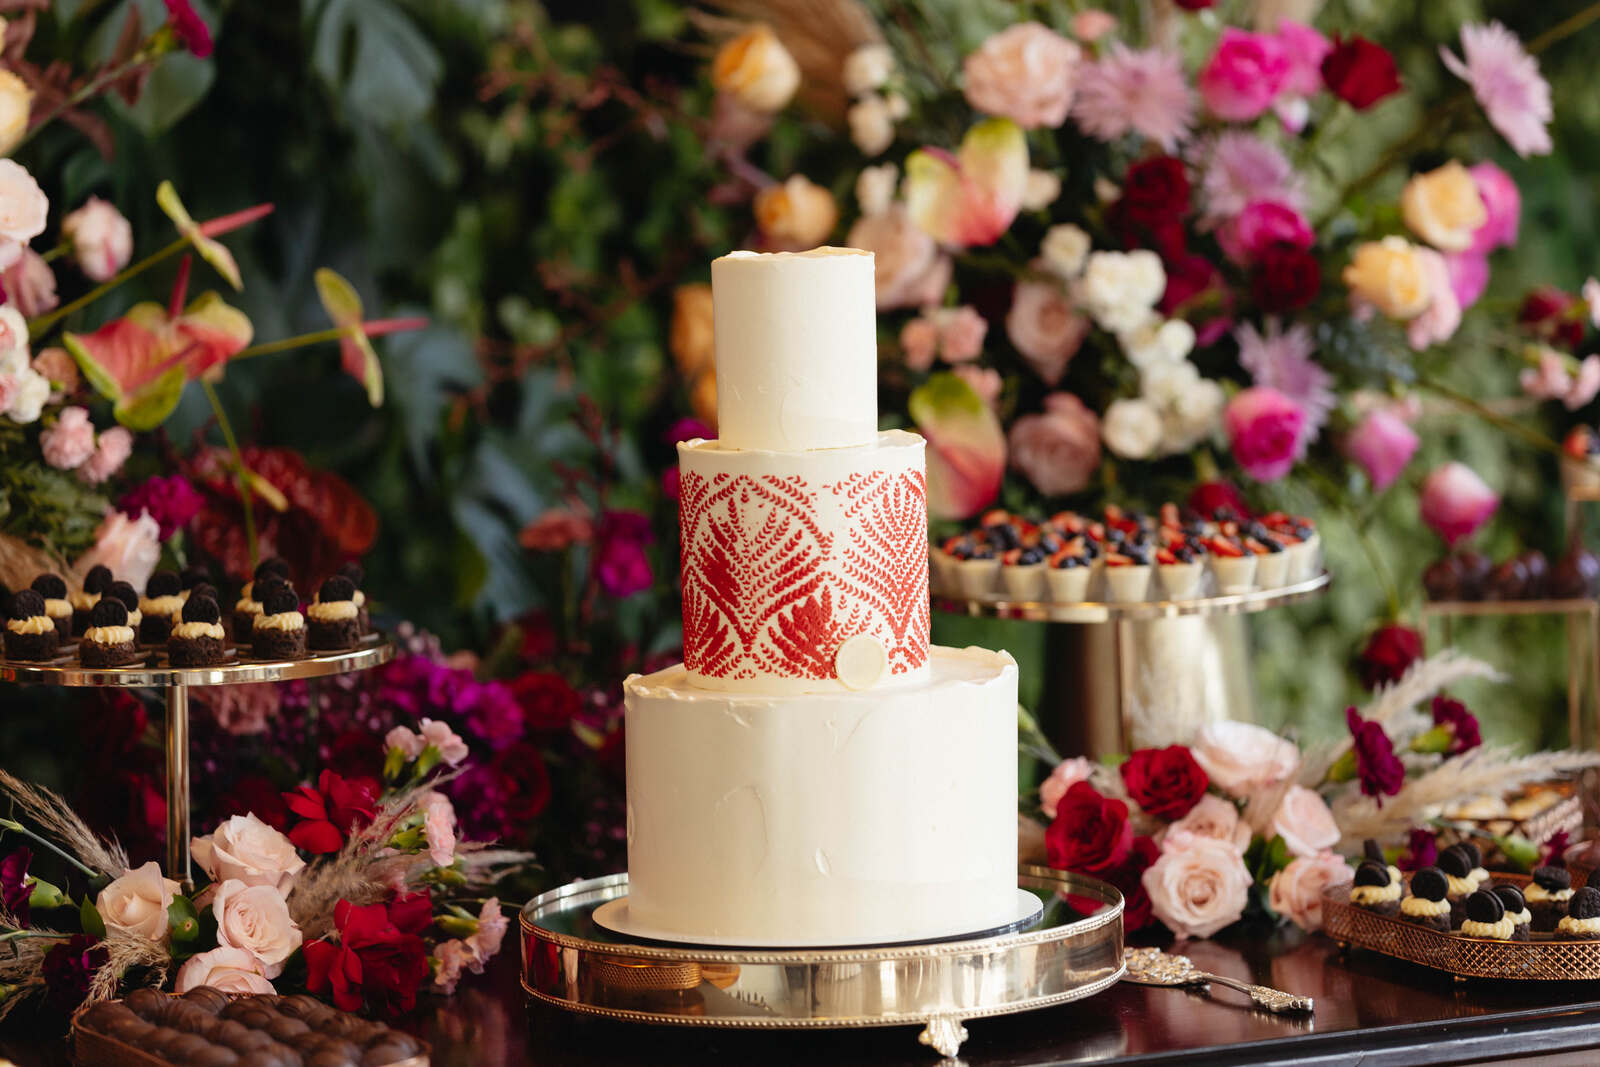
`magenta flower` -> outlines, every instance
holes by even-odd
[[[1473,470],[1459,462],[1449,462],[1431,472],[1422,485],[1419,502],[1422,520],[1449,545],[1453,546],[1483,525],[1497,510],[1499,497]]]
[[[681,442],[696,439],[711,439],[715,437],[715,430],[703,421],[692,417],[683,417],[674,422],[663,435],[664,442],[671,447]]]
[[[1498,248],[1513,246],[1517,241],[1520,219],[1520,191],[1509,174],[1492,162],[1483,161],[1468,168],[1486,209],[1486,222],[1473,233],[1473,242],[1467,251],[1483,255]]]
[[[1078,73],[1078,87],[1072,108],[1072,118],[1085,133],[1103,142],[1112,142],[1135,132],[1170,153],[1189,135],[1193,114],[1193,100],[1178,53],[1156,49],[1136,51],[1114,41],[1095,62],[1083,64]]]
[[[1204,218],[1213,224],[1239,215],[1250,202],[1260,200],[1277,202],[1299,211],[1304,209],[1304,195],[1300,177],[1280,148],[1252,133],[1240,130],[1228,130],[1209,140],[1199,158],[1203,160],[1199,190]]]
[[[137,516],[142,512],[147,512],[160,528],[159,539],[165,541],[191,521],[204,506],[204,498],[184,476],[175,474],[170,476],[154,476],[124,495],[118,503],[118,510],[129,516]]]
[[[1207,107],[1220,118],[1230,121],[1252,121],[1265,112],[1282,89],[1290,73],[1290,62],[1282,41],[1275,36],[1250,32],[1228,27],[1223,30],[1216,51],[1199,75],[1198,88]]]
[[[1464,60],[1441,46],[1440,55],[1445,66],[1469,84],[1491,124],[1521,157],[1549,154],[1553,147],[1547,127],[1553,116],[1550,87],[1539,71],[1537,60],[1526,52],[1517,36],[1496,20],[1486,25],[1466,25],[1460,33]]]
[[[1397,864],[1403,871],[1414,871],[1433,865],[1437,859],[1437,845],[1436,836],[1431,830],[1415,828],[1409,831],[1407,848],[1399,855]]]
[[[1479,746],[1482,742],[1479,723],[1475,716],[1460,701],[1438,694],[1432,701],[1432,716],[1434,724],[1452,727],[1453,741],[1450,751],[1454,755],[1459,755]]]
[[[1281,17],[1278,21],[1277,38],[1288,65],[1282,87],[1282,93],[1295,97],[1310,97],[1321,91],[1324,85],[1321,70],[1322,63],[1334,46],[1322,33],[1307,25]]]
[[[198,58],[208,58],[213,52],[213,42],[209,28],[195,11],[189,0],[163,0],[168,13],[168,23],[172,28],[179,43]]]
[[[1315,241],[1315,234],[1307,220],[1292,206],[1269,200],[1254,200],[1247,204],[1239,215],[1218,228],[1217,238],[1228,258],[1237,264],[1251,264],[1268,249],[1278,245],[1286,245],[1303,250],[1311,247]]]
[[[1469,251],[1458,253],[1448,253],[1443,256],[1451,288],[1459,307],[1464,310],[1476,303],[1486,289],[1489,278],[1489,267],[1486,254]]]
[[[1303,452],[1306,442],[1306,413],[1300,405],[1275,389],[1258,386],[1244,390],[1230,400],[1224,412],[1224,422],[1234,457],[1246,474],[1259,481],[1273,481],[1286,475]]]
[[[594,551],[593,570],[601,588],[609,597],[624,598],[650,588],[653,582],[653,575],[646,547],[653,539],[648,516],[632,511],[609,511],[602,516]]]
[[[29,924],[32,889],[27,880],[28,870],[32,857],[31,850],[22,845],[0,860],[0,904],[23,928]]]
[[[1368,413],[1345,441],[1346,455],[1366,472],[1375,491],[1381,492],[1393,484],[1415,453],[1419,445],[1419,438],[1403,418],[1388,408],[1378,408]]]
[[[1331,376],[1314,358],[1315,344],[1308,326],[1297,324],[1286,331],[1274,320],[1269,320],[1265,336],[1248,323],[1239,326],[1233,333],[1239,347],[1239,363],[1251,373],[1254,385],[1275,390],[1301,407],[1305,414],[1304,443],[1314,442],[1336,403]]]
[[[1393,744],[1379,723],[1362,719],[1354,706],[1346,709],[1346,720],[1352,735],[1352,745],[1361,792],[1376,799],[1381,808],[1382,796],[1392,796],[1398,794],[1404,783],[1404,768],[1394,751]]]

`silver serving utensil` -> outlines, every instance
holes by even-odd
[[[1124,980],[1140,984],[1169,987],[1199,986],[1214,982],[1247,994],[1255,1005],[1272,1013],[1314,1012],[1313,998],[1294,995],[1268,987],[1255,985],[1224,976],[1203,972],[1187,956],[1167,953],[1155,948],[1131,948],[1124,951],[1125,971]]]

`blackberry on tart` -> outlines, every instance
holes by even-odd
[[[1451,903],[1447,898],[1449,887],[1448,875],[1436,867],[1426,867],[1414,872],[1410,884],[1410,894],[1401,901],[1400,913],[1403,920],[1443,933],[1451,931]]]
[[[1507,883],[1494,885],[1492,892],[1499,896],[1514,927],[1511,941],[1529,941],[1531,937],[1532,914],[1528,909],[1522,892],[1517,886]]]
[[[1516,927],[1515,920],[1508,915],[1505,903],[1500,896],[1490,890],[1477,890],[1468,896],[1465,907],[1465,915],[1459,931],[1463,936],[1491,940],[1508,941],[1513,939]]]
[[[1524,896],[1532,917],[1533,932],[1554,932],[1562,918],[1568,914],[1569,906],[1575,895],[1570,872],[1563,866],[1543,866],[1533,870],[1532,881],[1524,888]]]
[[[302,659],[307,654],[307,629],[305,616],[300,612],[298,598],[286,584],[274,583],[263,595],[263,611],[256,619],[252,635],[251,654],[257,659]]]
[[[1589,885],[1575,891],[1570,899],[1567,913],[1556,924],[1554,935],[1557,940],[1600,940],[1600,890]]]
[[[182,619],[173,626],[167,645],[168,661],[174,667],[202,667],[218,665],[225,660],[225,638],[220,609],[214,599],[201,595],[192,595],[182,609]]]
[[[323,581],[316,600],[306,608],[309,646],[312,651],[335,651],[353,648],[360,642],[359,612],[354,600],[355,586],[347,576],[335,575]]]
[[[1357,866],[1349,899],[1353,906],[1360,907],[1378,914],[1392,917],[1400,913],[1402,893],[1402,885],[1398,880],[1392,879],[1388,866],[1380,861],[1365,859]]]
[[[84,667],[99,668],[125,666],[139,659],[135,630],[128,622],[128,610],[121,601],[110,597],[104,597],[90,611],[90,623],[81,636],[78,648],[80,661]]]
[[[69,597],[73,610],[73,633],[83,634],[91,624],[90,614],[93,608],[100,600],[113,581],[112,573],[105,565],[97,564],[85,575],[81,589],[71,592]]]
[[[120,580],[111,582],[102,597],[116,599],[125,605],[128,617],[128,624],[138,633],[142,622],[142,614],[139,609],[141,599],[130,583]]]
[[[138,604],[142,616],[139,633],[141,643],[152,646],[165,644],[181,614],[184,604],[181,594],[181,581],[177,573],[172,571],[156,571],[148,580],[144,596]]]
[[[6,658],[13,661],[26,662],[41,662],[53,659],[58,653],[59,636],[56,626],[46,612],[45,599],[34,589],[26,589],[12,595],[4,639]]]
[[[30,587],[44,598],[46,614],[56,626],[59,644],[69,644],[73,636],[73,608],[68,596],[67,583],[59,576],[52,573],[44,573],[36,577]]]

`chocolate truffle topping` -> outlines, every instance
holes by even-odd
[[[90,614],[92,627],[101,627],[126,626],[128,619],[128,610],[120,601],[113,598],[105,598],[95,604]]]
[[[83,587],[86,592],[93,594],[103,594],[113,582],[113,575],[109,568],[104,565],[97,564],[88,571],[83,583]]]
[[[1571,873],[1563,867],[1545,866],[1533,870],[1533,881],[1546,890],[1554,892],[1566,889],[1571,887]]]
[[[11,617],[15,619],[24,619],[45,614],[44,597],[34,590],[28,589],[20,591],[13,596],[11,602]]]
[[[1582,920],[1600,917],[1600,890],[1594,887],[1586,886],[1577,890],[1570,900],[1568,914],[1575,919]]]
[[[138,595],[129,582],[123,581],[114,581],[107,589],[105,595],[122,602],[130,612],[137,609],[139,601]]]
[[[323,602],[347,601],[352,599],[355,591],[355,586],[350,579],[342,575],[334,575],[325,580],[320,587],[319,599]]]
[[[1426,900],[1437,901],[1444,900],[1448,892],[1448,882],[1443,872],[1436,867],[1427,867],[1415,872],[1411,880],[1410,887],[1413,895]]]
[[[182,586],[178,575],[171,571],[156,571],[149,579],[146,590],[147,596],[152,598],[177,595],[181,592]]]
[[[1370,860],[1365,860],[1357,867],[1354,877],[1354,884],[1360,886],[1387,886],[1391,880],[1386,864]]]
[[[215,600],[209,597],[191,594],[183,609],[182,616],[185,622],[215,623],[220,622],[221,616],[220,610]]]
[[[297,597],[287,586],[280,584],[268,592],[262,602],[264,615],[270,615],[283,614],[298,611],[299,605]]]
[[[1510,884],[1498,884],[1491,890],[1500,898],[1507,912],[1514,913],[1519,913],[1526,910],[1526,902],[1519,888]]]
[[[45,573],[38,576],[33,580],[31,588],[47,599],[65,599],[67,595],[67,590],[64,580],[56,574]]]
[[[1466,878],[1473,867],[1466,853],[1452,846],[1439,855],[1437,861],[1437,867],[1446,874],[1458,878]]]

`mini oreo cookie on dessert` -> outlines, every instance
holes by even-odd
[[[1380,860],[1365,859],[1357,866],[1349,899],[1351,904],[1386,916],[1393,916],[1399,912],[1402,892],[1400,884],[1392,878],[1388,866]]]
[[[1427,928],[1446,933],[1451,929],[1450,914],[1450,903],[1447,899],[1449,884],[1446,874],[1436,867],[1426,867],[1415,872],[1411,878],[1410,887],[1411,894],[1401,901],[1401,916],[1405,920]]]
[[[1515,926],[1514,920],[1507,920],[1505,904],[1498,895],[1488,890],[1476,890],[1467,898],[1461,932],[1465,936],[1493,940],[1510,940],[1514,934]]]
[[[316,601],[308,606],[307,613],[309,648],[314,651],[333,651],[353,648],[358,644],[361,636],[358,619],[358,610],[353,600],[355,587],[348,577],[335,575],[323,581]]]
[[[138,605],[142,616],[138,636],[143,645],[161,645],[166,643],[184,606],[181,594],[181,582],[177,573],[170,571],[156,571],[148,580],[144,596]]]
[[[203,566],[193,565],[180,570],[180,583],[184,592],[192,592],[197,586],[211,582],[210,572]]]
[[[106,566],[98,564],[90,568],[85,576],[80,590],[68,593],[73,610],[73,633],[82,635],[90,626],[90,611],[100,600],[113,581],[112,573]]]
[[[1517,886],[1507,883],[1494,885],[1492,892],[1499,897],[1514,925],[1511,941],[1529,941],[1531,936],[1531,916],[1521,891]]]
[[[279,582],[270,586],[264,596],[262,613],[256,617],[252,636],[251,653],[257,659],[302,659],[307,653],[307,631],[305,618],[299,610],[298,598],[286,584]]]
[[[1472,867],[1470,855],[1457,845],[1453,845],[1440,852],[1436,860],[1436,867],[1448,877],[1448,889],[1447,898],[1451,904],[1451,927],[1458,927],[1465,918],[1465,899],[1475,890],[1475,883],[1471,877]]]
[[[15,593],[11,599],[4,639],[4,645],[7,659],[24,662],[43,662],[54,658],[58,652],[59,638],[57,628],[45,611],[45,598],[32,588]]]
[[[114,598],[107,597],[98,602],[90,612],[90,624],[83,633],[79,645],[79,657],[83,667],[102,668],[125,666],[138,658],[134,629],[128,625],[128,613],[124,603]]]
[[[174,667],[197,667],[214,666],[223,662],[225,657],[225,647],[220,608],[211,597],[192,595],[183,608],[182,620],[173,627],[167,646],[169,663]]]
[[[1554,932],[1556,938],[1562,940],[1600,940],[1600,889],[1588,886],[1575,890],[1569,901],[1568,913],[1560,919]]]
[[[73,610],[65,581],[58,575],[51,573],[42,573],[33,580],[31,588],[44,598],[45,613],[56,627],[59,643],[64,644],[70,642],[73,636]]]
[[[1566,868],[1558,866],[1543,866],[1533,870],[1532,881],[1524,888],[1524,896],[1532,916],[1532,927],[1534,932],[1554,932],[1562,918],[1568,914],[1569,904],[1574,895],[1571,883],[1571,874]]]
[[[366,596],[361,588],[364,578],[364,570],[356,561],[348,561],[339,567],[338,574],[349,579],[354,587],[352,599],[357,606],[359,632],[364,635],[372,631]]]

